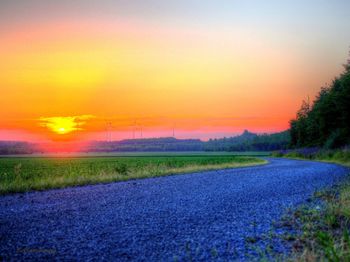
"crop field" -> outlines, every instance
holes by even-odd
[[[244,151],[240,152],[236,151],[229,152],[223,151],[180,151],[144,152],[87,152],[59,153],[34,153],[29,155],[27,154],[1,155],[0,153],[0,158],[12,157],[19,158],[21,157],[26,158],[32,158],[36,157],[41,158],[54,157],[52,158],[63,157],[124,157],[169,157],[178,156],[182,157],[187,156],[244,156],[259,157],[270,156],[274,152],[268,151]]]
[[[175,155],[171,156],[161,155],[150,155],[148,156],[111,156],[107,157],[103,156],[79,157],[8,157],[0,158],[0,194],[59,188],[89,184],[106,183],[110,182],[175,174],[208,170],[239,167],[262,164],[267,162],[262,159],[249,156],[225,155]]]

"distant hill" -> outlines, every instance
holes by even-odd
[[[0,155],[4,155],[21,154],[30,154],[34,153],[39,152],[37,145],[33,143],[24,142],[20,141],[0,141]]]
[[[286,149],[290,142],[290,138],[289,131],[271,134],[256,134],[245,130],[241,135],[227,138],[217,139],[210,139],[209,141],[205,142],[198,139],[177,139],[172,137],[162,138],[138,139],[133,139],[111,142],[107,142],[103,141],[99,142],[93,142],[86,150],[90,152],[118,152],[159,151],[159,152],[166,151],[269,151],[273,150]]]
[[[150,152],[177,151],[203,151],[203,142],[198,139],[178,139],[171,137],[164,138],[156,138],[134,139],[129,139],[125,140],[108,142],[104,141],[96,141],[91,143],[85,150],[89,152],[139,152],[146,151]]]
[[[94,141],[83,147],[79,152],[158,152],[191,151],[268,151],[286,149],[290,143],[290,136],[289,131],[271,134],[256,134],[246,130],[240,135],[227,138],[215,139],[211,139],[208,141],[202,141],[198,139],[178,139],[171,137],[159,138],[129,139],[109,142],[105,141]],[[0,155],[42,153],[45,146],[41,146],[31,143],[12,141],[14,142],[0,141]]]

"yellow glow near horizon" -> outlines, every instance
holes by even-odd
[[[220,137],[224,132],[231,133],[246,129],[251,131],[268,132],[287,129],[305,94],[313,95],[323,83],[338,73],[339,58],[335,55],[331,66],[325,66],[317,60],[309,59],[309,50],[302,50],[282,44],[273,32],[242,27],[238,24],[210,27],[194,24],[176,26],[172,24],[155,24],[149,21],[139,21],[132,18],[116,19],[112,18],[92,19],[82,17],[78,19],[58,18],[40,24],[27,22],[25,26],[12,25],[11,30],[0,29],[0,61],[0,106],[7,110],[0,110],[0,132],[4,132],[2,138],[23,139],[24,135],[13,136],[14,130],[24,133],[38,136],[56,141],[81,139],[85,136],[97,140],[104,136],[106,121],[113,122],[114,131],[125,137],[135,119],[154,136],[160,136],[176,123],[176,129],[190,133],[207,131],[212,133],[211,137]],[[86,118],[89,113],[94,114],[94,119]]]
[[[88,115],[83,115],[83,116],[61,117],[43,117],[39,119],[40,123],[40,125],[47,128],[53,132],[57,134],[62,135],[70,133],[74,131],[81,130],[83,130],[81,126],[85,124],[85,120],[92,118],[92,116]]]

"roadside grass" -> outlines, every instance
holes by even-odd
[[[315,193],[311,201],[312,204],[303,205],[293,210],[289,210],[279,223],[290,228],[299,233],[293,235],[289,238],[284,238],[285,241],[289,242],[292,248],[292,252],[289,257],[282,259],[293,261],[350,261],[350,173],[345,180],[340,184],[329,189]],[[289,158],[306,159],[330,162],[350,166],[350,154],[349,150],[322,150],[314,154],[306,157],[301,153],[292,151],[281,155],[274,153],[273,156],[280,156]]]
[[[284,153],[280,152],[274,152],[273,151],[272,156],[279,157],[284,157],[298,159],[305,159],[321,161],[335,163],[343,165],[350,167],[350,150],[348,149],[340,149],[336,150],[319,150],[315,152],[309,154],[305,154],[302,150],[296,151],[298,150],[294,150],[289,152]]]
[[[322,151],[316,155],[316,160],[324,161],[329,162],[336,163],[350,167],[350,151],[348,150],[329,150],[325,151]]]
[[[105,183],[160,176],[209,170],[231,168],[264,164],[268,161],[259,158],[244,156],[231,156],[223,155],[221,156],[161,156],[117,157],[80,157],[40,158],[36,157],[32,158],[0,158],[0,194],[24,192],[35,190],[44,190],[48,189],[91,184]]]
[[[293,230],[301,233],[291,234],[289,238],[282,238],[291,245],[292,251],[290,255],[282,260],[295,261],[305,261],[309,262],[316,261],[350,261],[350,177],[348,177],[347,182],[337,187],[324,191],[316,193],[313,200],[319,203],[319,205],[307,205],[301,206],[294,210],[289,210],[280,222],[282,226],[293,228]]]

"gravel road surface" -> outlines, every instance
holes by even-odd
[[[225,260],[245,259],[250,250],[247,246],[247,240],[269,232],[272,220],[278,220],[286,208],[305,202],[315,190],[334,184],[344,178],[349,170],[338,165],[315,162],[268,158],[270,163],[266,165],[137,180],[100,185],[87,186],[14,195],[0,196],[0,260],[72,260],[157,261],[208,260],[214,258]],[[261,240],[257,245],[264,245]]]

